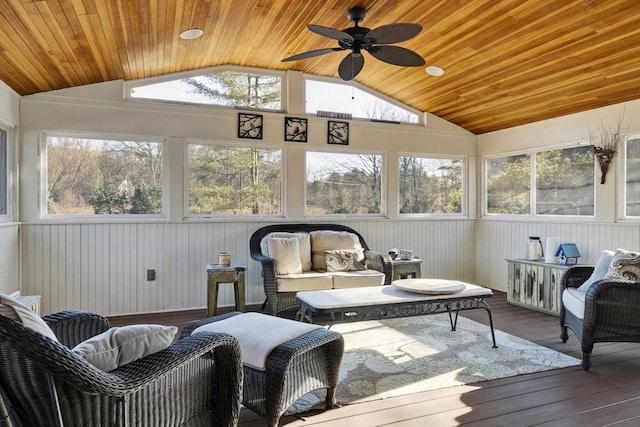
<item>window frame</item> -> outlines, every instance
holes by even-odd
[[[347,84],[342,80],[337,78],[307,74],[303,74],[303,102],[305,106],[305,115],[316,116],[318,113],[311,113],[306,111],[307,99],[307,81],[314,81],[326,83],[337,84],[347,87],[354,87],[374,97],[378,98],[395,106],[416,115],[418,119],[417,122],[395,122],[391,121],[387,122],[383,120],[375,120],[376,122],[393,124],[423,126],[426,124],[425,114],[422,112],[402,103],[395,99],[374,90],[355,81],[351,81]],[[374,120],[369,118],[353,116],[350,120],[353,120],[369,122]]]
[[[183,190],[184,194],[183,207],[183,219],[190,221],[223,220],[237,219],[242,220],[273,219],[285,219],[286,217],[286,167],[287,163],[285,146],[283,144],[255,143],[246,143],[228,140],[206,140],[195,138],[185,138],[183,150],[183,179],[184,183]],[[247,215],[231,214],[191,214],[189,211],[190,195],[189,191],[190,181],[189,148],[190,143],[192,145],[205,145],[221,147],[244,148],[255,148],[267,150],[280,150],[281,154],[281,194],[280,198],[281,212],[275,215],[263,214],[251,214]]]
[[[640,215],[635,216],[627,215],[626,209],[627,199],[626,185],[627,181],[627,145],[630,140],[640,140],[640,133],[630,133],[632,134],[625,135],[623,143],[619,145],[618,152],[619,155],[616,163],[619,171],[617,182],[618,186],[618,196],[617,198],[618,202],[617,207],[618,215],[618,220],[622,222],[635,223],[640,223]]]
[[[598,182],[596,174],[597,171],[595,157],[593,167],[594,198],[593,215],[567,215],[537,214],[536,183],[536,160],[537,154],[543,152],[576,148],[593,145],[585,141],[577,143],[556,145],[523,150],[520,150],[482,156],[481,167],[481,217],[485,219],[529,220],[538,220],[547,221],[551,220],[560,222],[564,221],[571,222],[582,221],[593,222],[596,220],[597,207],[597,188],[596,186]],[[515,156],[519,155],[529,155],[530,169],[529,198],[529,213],[525,214],[510,214],[488,213],[488,170],[487,163],[490,159],[494,159]]]
[[[169,204],[168,177],[169,163],[166,137],[90,132],[42,131],[39,138],[39,175],[38,215],[40,222],[47,223],[70,222],[76,223],[145,222],[164,220],[168,220]],[[162,195],[162,206],[159,214],[99,214],[85,215],[63,214],[48,214],[48,146],[47,141],[48,137],[101,140],[151,142],[160,144],[162,152],[162,161],[161,165],[162,171],[161,183]]]
[[[387,164],[389,155],[387,151],[371,150],[344,149],[318,146],[319,147],[307,148],[304,151],[304,157],[303,161],[304,167],[303,171],[304,181],[304,192],[303,207],[304,218],[317,220],[323,218],[328,220],[338,218],[362,219],[367,218],[383,218],[387,217],[387,198],[386,193],[388,185],[388,179],[387,174],[389,169]],[[308,152],[319,153],[325,153],[341,155],[377,155],[381,156],[380,199],[380,213],[364,214],[310,214],[307,210],[307,168],[308,164],[307,159]]]
[[[397,200],[397,214],[399,219],[424,218],[442,218],[446,219],[461,218],[468,218],[469,214],[469,156],[437,154],[406,152],[399,152],[397,157],[398,163],[396,182]],[[457,213],[400,213],[400,170],[399,163],[401,157],[411,157],[431,159],[457,160],[462,162],[461,173],[461,189],[462,193],[461,204],[461,212]]]
[[[283,113],[287,111],[287,86],[286,81],[287,77],[285,71],[272,70],[252,67],[247,67],[228,65],[221,65],[212,67],[168,74],[141,79],[138,79],[124,82],[125,88],[124,95],[125,100],[132,102],[155,103],[177,105],[192,107],[220,109],[239,109],[251,111],[261,111],[277,113]],[[281,102],[280,109],[254,108],[247,106],[228,106],[216,104],[179,101],[140,97],[133,97],[132,92],[135,88],[139,87],[206,75],[209,74],[221,73],[224,72],[234,72],[252,74],[269,75],[279,77],[281,82],[280,88],[281,98]]]
[[[14,223],[17,219],[17,188],[18,184],[17,177],[17,162],[16,137],[17,133],[15,127],[7,125],[2,121],[0,121],[0,130],[6,132],[6,201],[6,214],[0,214],[0,223]]]

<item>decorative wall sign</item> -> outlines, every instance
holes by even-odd
[[[318,110],[316,113],[318,118],[319,117],[323,117],[335,119],[350,120],[352,119],[352,114],[350,113],[342,113],[338,112],[322,111]]]
[[[258,139],[262,139],[263,135],[263,116],[254,114],[243,113],[239,113],[238,118],[238,138]]]
[[[285,141],[303,142],[307,142],[307,132],[308,122],[306,118],[285,117],[284,133],[284,137]]]
[[[331,121],[331,119],[328,123],[328,143],[333,144],[348,145],[349,137],[349,122]]]

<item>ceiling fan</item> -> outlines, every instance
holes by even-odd
[[[341,62],[338,68],[338,74],[344,81],[352,80],[362,70],[364,63],[363,50],[368,52],[374,57],[389,64],[401,66],[421,66],[425,64],[424,58],[409,49],[389,45],[408,40],[414,37],[422,31],[422,25],[410,23],[400,23],[385,25],[372,30],[358,25],[365,18],[365,9],[361,7],[353,7],[347,11],[347,16],[354,26],[342,30],[311,24],[307,25],[308,29],[317,34],[337,40],[339,47],[328,48],[310,51],[294,55],[283,59],[282,62],[286,62],[309,58],[339,51],[352,50]]]

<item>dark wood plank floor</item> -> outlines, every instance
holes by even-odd
[[[640,426],[640,343],[602,343],[595,346],[592,358],[593,368],[585,373],[579,366],[501,379],[470,385],[437,390],[305,414],[301,417],[287,417],[282,419],[280,425],[290,427],[315,426],[341,426],[358,427],[381,426],[453,426],[458,425],[493,426]],[[563,344],[559,338],[559,318],[508,304],[504,293],[496,292],[490,303],[496,328],[515,335],[579,358],[580,350],[577,340],[571,332],[568,343]],[[180,327],[189,321],[205,317],[204,310],[136,316],[123,316],[111,319],[114,325],[142,322],[172,324]],[[248,410],[243,409],[239,426],[244,427],[264,426],[262,420]],[[487,314],[482,310],[463,313],[466,317],[488,325]]]

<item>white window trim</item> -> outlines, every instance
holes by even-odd
[[[571,143],[559,144],[532,149],[512,151],[481,156],[481,193],[480,197],[481,209],[481,219],[488,219],[514,221],[538,221],[547,222],[551,220],[559,222],[596,222],[596,214],[597,197],[596,186],[598,182],[596,175],[596,163],[594,159],[594,204],[594,215],[558,215],[536,214],[535,175],[535,154],[542,152],[569,149],[592,144],[587,141],[580,141]],[[488,178],[487,161],[492,159],[515,156],[519,155],[529,155],[531,168],[530,179],[530,205],[528,214],[500,214],[487,212],[488,207],[487,186]]]
[[[304,197],[303,204],[304,218],[312,219],[316,220],[321,219],[325,219],[329,220],[342,218],[359,219],[364,219],[368,218],[377,219],[387,217],[387,200],[386,196],[388,179],[387,175],[388,167],[387,163],[388,153],[381,151],[375,151],[340,148],[326,147],[304,149],[303,170],[305,183],[304,184]],[[369,154],[381,156],[381,178],[380,189],[381,193],[380,206],[380,213],[368,214],[309,214],[307,211],[307,152],[353,155]]]
[[[627,142],[630,140],[640,140],[640,133],[631,133],[626,136],[623,143],[618,148],[618,158],[616,161],[617,170],[620,172],[617,175],[617,185],[618,189],[617,200],[617,217],[619,222],[632,223],[640,223],[640,216],[626,216],[626,205],[627,201],[626,192],[627,166]]]
[[[165,183],[165,174],[168,169],[168,156],[165,155],[167,146],[165,137],[90,132],[64,131],[41,131],[39,140],[39,176],[38,215],[40,223],[114,223],[123,222],[127,223],[138,222],[152,222],[160,220],[168,221],[168,194]],[[99,214],[87,215],[53,214],[47,213],[48,174],[47,137],[65,137],[82,139],[149,142],[159,143],[163,152],[162,168],[162,205],[160,214]]]
[[[359,83],[355,81],[351,81],[347,84],[342,80],[337,78],[308,74],[304,74],[303,77],[304,81],[303,88],[305,106],[306,104],[306,82],[309,80],[343,85],[344,86],[352,86],[375,97],[379,98],[397,107],[408,111],[418,117],[418,123],[406,122],[399,122],[403,125],[415,125],[426,126],[426,117],[425,113],[407,105],[402,103],[397,100]],[[354,117],[350,120],[368,121],[367,122],[371,121],[370,119],[358,117]],[[305,107],[305,114],[313,116],[313,113],[307,113]]]
[[[418,153],[400,152],[398,155],[398,162],[400,157],[410,157],[434,159],[454,160],[458,160],[462,162],[462,190],[463,192],[461,213],[399,213],[400,205],[399,206],[400,195],[399,193],[400,189],[399,183],[400,179],[398,166],[398,175],[396,178],[396,187],[398,204],[397,209],[397,214],[399,219],[432,219],[436,218],[449,219],[469,219],[469,213],[469,156],[451,155],[440,154]]]
[[[281,104],[280,109],[256,109],[249,107],[240,107],[244,110],[253,110],[269,112],[284,113],[287,109],[287,95],[286,72],[274,70],[250,67],[245,67],[229,65],[222,65],[212,67],[168,74],[140,79],[124,81],[124,99],[131,102],[157,103],[166,104],[176,104],[188,106],[197,106],[224,109],[236,109],[236,107],[213,104],[191,103],[178,101],[139,97],[131,97],[132,90],[138,87],[188,78],[230,71],[251,74],[269,75],[281,78]]]
[[[213,220],[228,221],[232,218],[239,221],[248,220],[269,219],[269,220],[286,218],[286,170],[287,163],[286,158],[286,150],[284,144],[252,143],[245,143],[228,140],[204,140],[191,138],[187,138],[183,147],[184,171],[183,177],[184,185],[184,192],[183,215],[185,220],[190,221],[208,221]],[[281,212],[275,215],[259,214],[254,215],[216,214],[189,214],[189,180],[190,174],[188,150],[189,145],[206,145],[222,147],[247,148],[256,148],[268,150],[281,150]]]
[[[17,156],[16,141],[17,133],[15,127],[6,125],[0,120],[0,128],[6,132],[6,207],[7,211],[5,215],[0,215],[0,224],[7,224],[16,222],[18,214],[17,206],[18,184]]]

